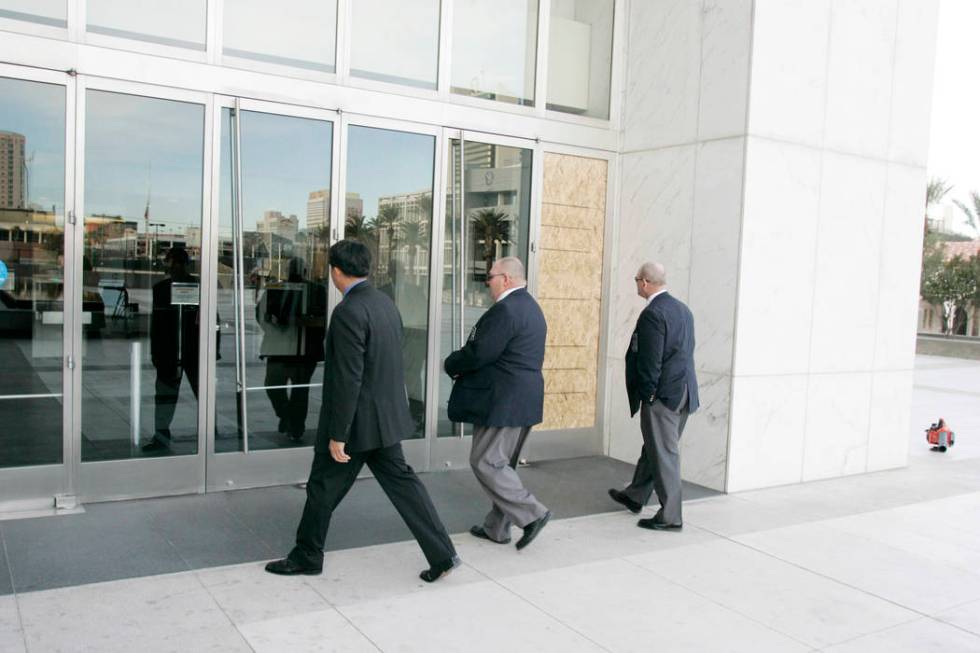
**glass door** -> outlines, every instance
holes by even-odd
[[[215,132],[219,181],[214,210],[217,215],[213,319],[218,326],[218,343],[211,361],[214,380],[207,478],[208,489],[227,489],[298,482],[307,477],[321,407],[325,329],[334,291],[330,287],[327,254],[335,233],[334,217],[337,213],[333,132],[335,113],[224,97],[220,101]]]
[[[74,113],[74,82],[66,74],[0,66],[0,210],[0,377],[0,511],[51,506],[53,497],[70,491],[71,440],[71,375],[65,373],[70,351],[71,318],[65,307],[71,303],[71,251],[69,244],[75,232],[66,219],[71,200],[69,123]]]
[[[527,141],[456,131],[447,133],[447,154],[445,170],[445,218],[443,227],[441,287],[439,291],[438,419],[432,454],[432,466],[466,466],[468,457],[471,426],[450,422],[446,409],[453,384],[442,371],[442,363],[449,354],[463,345],[470,331],[493,301],[486,286],[487,275],[495,260],[507,256],[515,256],[521,259],[527,270],[532,270],[532,174],[535,144]]]
[[[436,178],[439,128],[357,116],[346,116],[344,123],[341,181],[344,191],[343,236],[364,242],[371,252],[372,264],[369,282],[391,298],[401,315],[403,326],[403,363],[406,393],[416,429],[403,444],[407,459],[415,468],[428,468],[427,436],[435,415],[429,392],[433,371],[430,353],[437,348],[430,325],[434,322],[432,304],[429,300],[434,291],[432,252]]]
[[[201,286],[204,241],[207,96],[134,84],[80,79],[76,167],[80,230],[75,263],[75,348],[79,365],[74,434],[80,454],[78,490],[83,500],[99,500],[202,491],[203,487],[203,405],[199,390],[204,373],[201,363],[213,346],[204,316]]]

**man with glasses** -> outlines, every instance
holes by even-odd
[[[469,532],[476,537],[501,544],[509,543],[511,523],[523,528],[523,535],[515,546],[520,551],[539,535],[552,513],[524,487],[516,471],[521,449],[533,425],[542,422],[544,391],[542,370],[547,326],[539,305],[527,291],[523,264],[515,256],[496,260],[489,271],[486,282],[495,303],[476,323],[464,346],[446,358],[444,369],[454,382],[447,412],[451,421],[474,424],[470,464],[477,479],[491,500],[493,506],[481,525],[474,525]]]
[[[657,530],[678,530],[682,528],[680,460],[679,441],[689,415],[699,407],[698,388],[693,359],[695,343],[693,317],[686,305],[667,293],[665,266],[649,262],[642,265],[634,279],[638,295],[647,302],[639,317],[626,354],[626,380],[631,416],[640,411],[643,446],[632,481],[625,490],[609,489],[609,496],[635,514],[639,513],[655,489],[661,508],[653,517],[639,520],[637,526]]]

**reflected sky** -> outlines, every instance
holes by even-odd
[[[65,116],[65,87],[59,85],[0,78],[0,130],[18,133],[25,136],[25,156],[29,174],[29,198],[31,203],[45,209],[55,206],[62,210],[64,202]]]
[[[369,217],[377,216],[378,197],[432,190],[435,140],[434,136],[364,127],[353,126],[349,128],[347,182],[347,191],[359,193],[363,201],[365,215]]]
[[[203,162],[204,105],[90,90],[86,94],[87,104],[85,157],[85,215],[101,214],[120,215],[138,222],[139,230],[143,230],[143,218],[148,196],[150,203],[150,221],[166,223],[170,228],[200,224]]]

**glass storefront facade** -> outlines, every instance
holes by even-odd
[[[610,115],[613,2],[516,1],[454,0],[291,2],[289,11],[246,0],[183,0],[155,20],[156,4],[98,0],[34,3],[0,0],[0,34],[25,40],[36,68],[0,56],[0,312],[0,350],[8,363],[0,377],[0,505],[55,495],[95,500],[238,488],[301,481],[306,475],[319,417],[323,374],[323,338],[339,296],[329,283],[326,250],[341,237],[358,238],[373,252],[372,282],[395,301],[403,317],[406,391],[417,429],[405,446],[410,462],[421,470],[465,465],[469,444],[466,430],[449,422],[444,412],[451,386],[440,365],[491,303],[484,284],[494,259],[512,255],[524,259],[534,289],[545,154],[550,151],[613,159],[616,126],[605,119]],[[603,54],[582,61],[591,88],[585,105],[552,100],[563,93],[540,75],[555,59],[545,51],[558,16],[609,32]],[[40,65],[46,43],[58,50],[59,40],[85,50],[94,68],[62,72]],[[580,451],[598,450],[595,424],[567,436]],[[506,58],[484,57],[489,42],[517,44]],[[82,59],[66,48],[49,56]]]

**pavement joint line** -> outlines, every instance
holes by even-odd
[[[11,588],[11,597],[12,597],[17,616],[18,627],[25,650],[29,651],[28,641],[18,597],[14,583],[13,574],[7,551],[7,547],[2,526],[0,524],[0,547],[2,547],[3,559],[6,566]]]
[[[935,386],[919,385],[915,383],[914,389],[937,393],[962,395],[974,397],[980,397],[980,392],[976,392],[958,389]]]
[[[672,585],[673,585],[693,594],[719,607],[726,611],[736,614],[769,630],[785,637],[807,647],[814,648],[813,644],[781,630],[771,625],[764,622],[759,619],[740,610],[724,604],[713,598],[670,578],[663,575],[649,568],[645,567],[626,557],[622,557],[621,560]],[[685,546],[693,546],[705,543],[700,543],[696,542]]]
[[[241,630],[224,608],[212,592],[210,588],[205,584],[196,570],[192,570],[195,580],[211,599],[220,612],[228,621],[234,631],[238,636],[253,653],[257,653],[255,649]]]
[[[930,619],[939,623],[943,625],[951,627],[967,634],[971,635],[975,638],[980,639],[980,634],[977,633],[952,622],[946,621],[935,615],[929,617]]]
[[[723,539],[794,567],[813,575],[818,576],[839,585],[867,595],[923,617],[928,617],[932,616],[915,608],[900,603],[895,600],[881,596],[869,590],[856,586],[827,574],[807,567],[801,564],[784,558],[741,541],[719,534]],[[815,525],[827,520],[818,520],[818,521],[759,531],[755,533],[764,533],[794,527]],[[909,555],[915,556],[916,554],[893,547],[884,542],[876,541],[878,544]],[[851,535],[853,537],[860,537],[839,530],[839,533]],[[872,513],[881,511],[868,511]]]
[[[505,585],[499,580],[490,576],[483,574],[493,583],[508,593],[516,597],[521,601],[529,605],[537,611],[573,632],[594,645],[599,649],[608,653],[613,653],[610,649],[602,645],[580,631],[576,628],[557,616],[553,615],[530,599],[518,593]],[[588,563],[578,563],[573,565],[532,572],[524,574],[520,574],[516,577],[526,576],[555,570],[556,569],[566,569]]]

